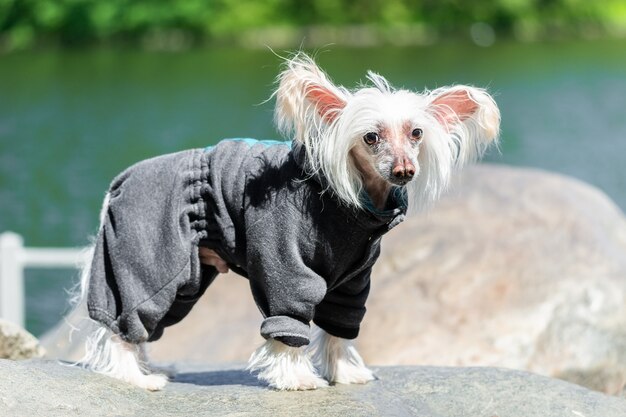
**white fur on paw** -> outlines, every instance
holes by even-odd
[[[251,371],[257,371],[259,379],[265,382],[271,387],[280,390],[308,390],[326,387],[328,386],[328,382],[320,377],[313,366],[307,352],[302,348],[291,347],[273,339],[269,339],[252,354],[247,369]]]
[[[305,372],[299,371],[297,372],[288,372],[284,374],[268,378],[267,375],[259,374],[259,379],[267,382],[270,387],[280,390],[287,390],[291,391],[300,390],[310,390],[328,387],[328,382],[320,377],[314,372]]]
[[[167,383],[168,379],[165,375],[159,374],[152,374],[146,375],[136,376],[129,382],[141,388],[151,391],[158,391],[163,389]]]
[[[337,363],[334,376],[330,378],[331,382],[343,384],[363,384],[376,379],[372,371],[363,365],[351,363],[343,360]]]
[[[363,384],[376,379],[372,371],[366,367],[363,360],[350,340],[339,338],[331,335],[320,329],[315,330],[313,340],[309,348],[312,355],[313,361],[322,376],[332,383],[349,384]]]
[[[113,334],[107,329],[99,327],[88,339],[86,345],[86,353],[83,359],[83,365],[93,371],[134,385],[138,387],[152,391],[162,390],[168,380],[165,375],[150,373],[141,359],[143,351],[142,346],[124,341],[118,336]]]

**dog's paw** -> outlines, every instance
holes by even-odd
[[[363,360],[350,340],[344,339],[330,335],[321,329],[315,328],[313,341],[309,347],[313,361],[317,369],[319,369],[321,376],[332,383],[347,384],[363,384],[376,379],[372,371],[366,367]]]
[[[328,382],[324,379],[318,376],[314,371],[308,372],[303,372],[301,371],[297,373],[290,372],[268,378],[259,374],[259,378],[268,384],[272,388],[279,390],[295,391],[300,390],[311,390],[328,387]]]
[[[376,378],[372,371],[362,364],[357,364],[341,360],[336,363],[334,374],[329,379],[332,383],[347,384],[363,384],[375,380]]]
[[[146,375],[143,374],[139,375],[134,375],[128,382],[132,383],[132,384],[150,391],[159,391],[163,389],[167,383],[168,379],[166,375],[160,374],[152,374]]]
[[[247,370],[254,372],[258,372],[257,378],[266,383],[271,387],[280,390],[308,390],[326,387],[328,386],[328,382],[320,377],[313,366],[307,353],[303,348],[291,347],[277,340],[269,339],[251,355]]]

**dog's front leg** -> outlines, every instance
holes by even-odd
[[[289,346],[275,339],[270,338],[253,353],[249,361],[247,369],[254,372],[258,372],[257,376],[261,380],[269,384],[269,386],[280,390],[309,390],[328,386],[328,382],[320,377],[316,371],[307,352],[304,347],[295,347]]]
[[[333,383],[350,384],[363,384],[376,379],[372,371],[366,367],[363,360],[350,340],[333,336],[321,329],[317,328],[314,331],[313,341],[308,347],[312,354],[312,360],[322,377]]]

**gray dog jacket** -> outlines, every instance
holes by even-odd
[[[370,286],[370,270],[380,254],[380,237],[404,219],[406,208],[404,189],[394,188],[384,210],[376,210],[367,196],[363,195],[364,209],[359,210],[342,205],[327,188],[323,176],[307,174],[304,148],[298,143],[240,139],[223,141],[215,146],[170,154],[139,162],[122,173],[111,184],[91,267],[88,295],[89,317],[102,323],[127,341],[134,343],[158,340],[164,328],[182,320],[218,274],[216,268],[199,263],[198,246],[204,246],[217,252],[235,272],[248,278],[255,302],[265,318],[261,327],[262,337],[278,339],[291,346],[309,344],[310,320],[334,336],[351,339],[357,337]]]

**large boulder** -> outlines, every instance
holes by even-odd
[[[599,190],[573,179],[541,171],[489,165],[472,167],[460,175],[453,190],[428,212],[406,221],[384,238],[382,255],[374,270],[368,310],[358,342],[359,349],[368,363],[385,365],[414,364],[512,367],[566,379],[606,392],[616,393],[622,390],[626,375],[626,222],[620,210]],[[243,362],[262,340],[258,334],[261,317],[254,304],[246,280],[231,274],[219,277],[183,323],[167,330],[161,340],[153,344],[152,356],[161,361]],[[68,338],[58,332],[46,339],[46,346],[56,355],[64,357],[76,347],[54,350]]]
[[[23,359],[40,358],[44,356],[45,352],[37,339],[26,330],[15,324],[6,320],[0,319],[0,359],[23,360]]]
[[[416,218],[394,231],[384,243],[384,254],[377,266],[360,345],[364,357],[377,364],[486,365],[523,369],[580,383],[592,388],[614,393],[622,390],[626,377],[626,221],[621,211],[599,190],[573,179],[540,171],[485,166],[474,168],[461,177],[453,193],[441,201],[429,214]]]
[[[310,392],[276,392],[258,384],[256,379],[240,368],[210,368],[198,366],[184,366],[176,380],[160,392],[152,393],[113,379],[77,368],[48,361],[13,362],[0,360],[0,415],[7,416],[137,416],[249,416],[260,417],[305,416],[349,417],[354,416],[489,417],[623,417],[626,413],[626,400],[611,397],[565,382],[519,371],[490,368],[397,367],[375,369],[379,380],[360,386],[335,386]]]

